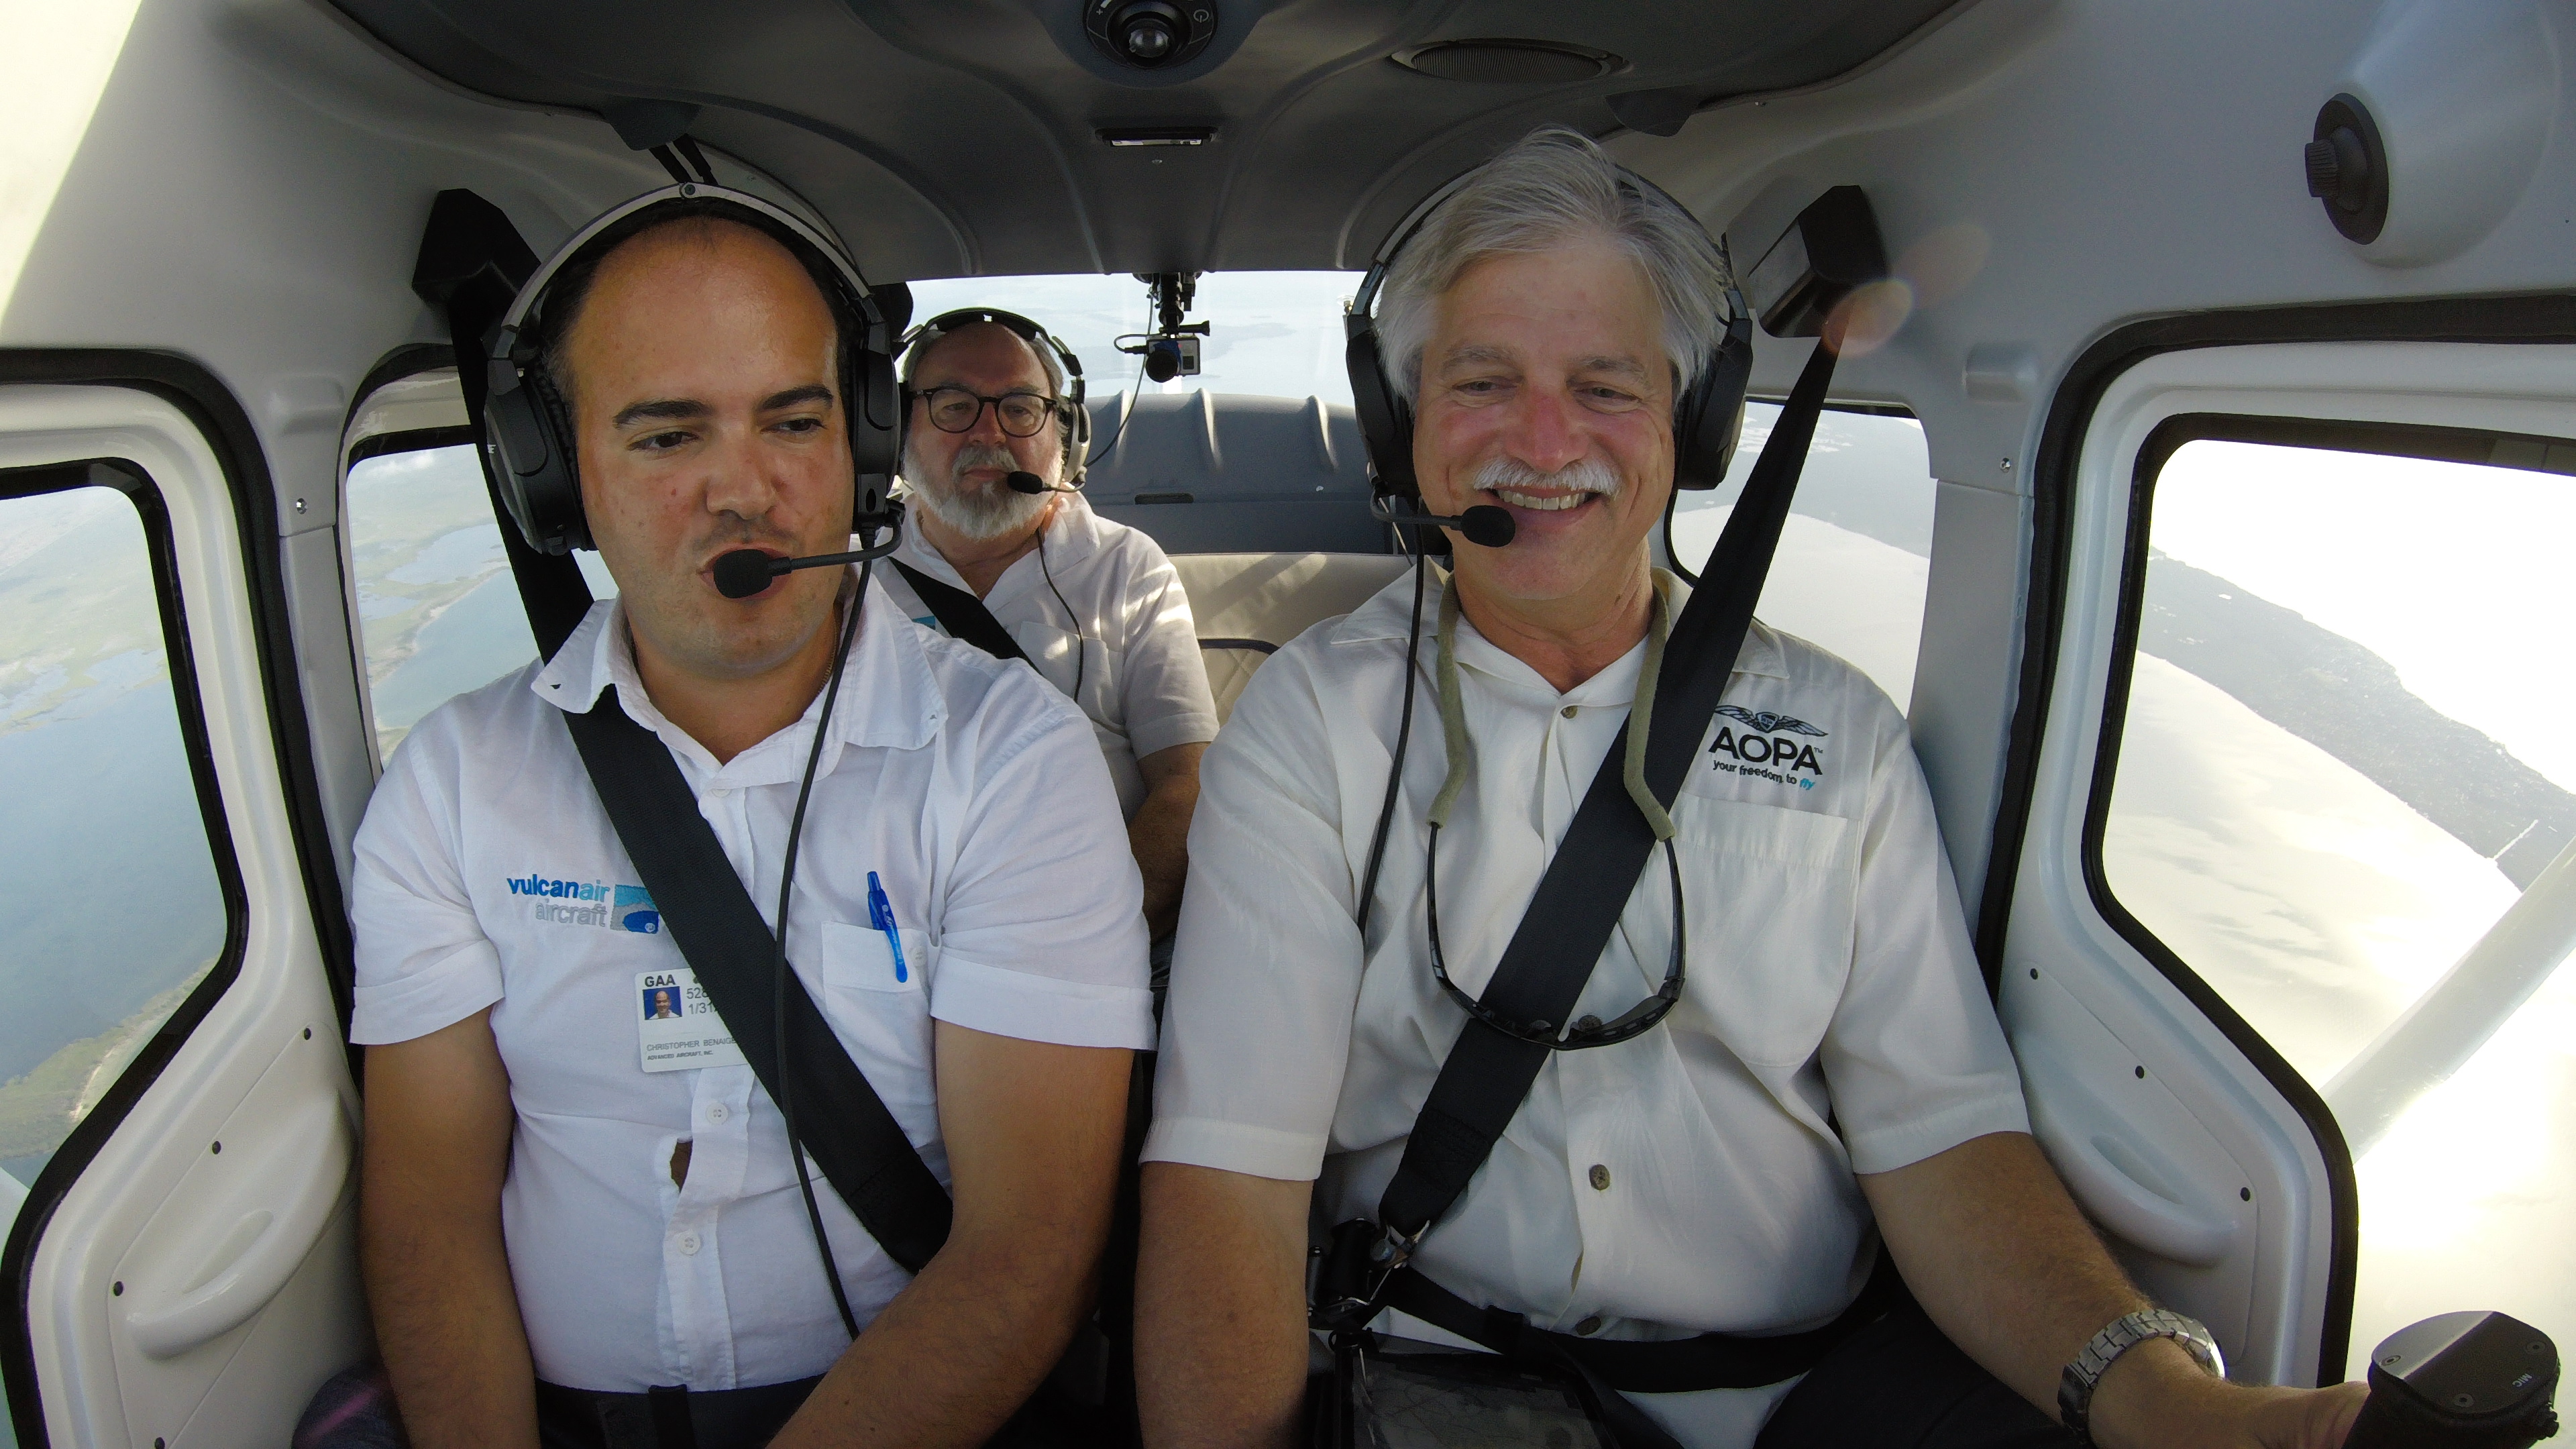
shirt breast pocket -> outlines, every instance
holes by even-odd
[[[1849,978],[1857,882],[1857,823],[1836,815],[1685,795],[1674,810],[1690,928],[1689,983],[1680,1011],[1695,1013],[1741,1060],[1756,1066],[1791,1067],[1804,1063],[1820,1044]]]
[[[822,929],[824,999],[816,1003],[873,1088],[917,1142],[935,1131],[929,979],[935,966],[936,949],[921,930],[903,929],[901,970],[883,931],[842,922],[826,922]]]

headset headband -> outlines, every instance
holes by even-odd
[[[490,356],[495,360],[509,359],[530,311],[548,295],[556,274],[584,253],[596,238],[641,212],[674,200],[719,201],[748,210],[775,224],[819,253],[849,287],[852,301],[872,335],[864,340],[891,354],[890,340],[873,335],[885,327],[885,316],[865,280],[837,242],[808,221],[757,195],[709,183],[694,182],[671,185],[638,195],[593,219],[562,244],[521,287],[501,322]]]
[[[1346,311],[1346,334],[1374,325],[1373,310],[1377,295],[1384,285],[1394,259],[1445,202],[1491,163],[1479,163],[1449,180],[1420,202],[1388,233],[1372,256],[1371,263]],[[1748,314],[1724,239],[1711,235],[1709,239],[1725,267],[1728,314],[1723,323],[1728,325]],[[1643,192],[1658,197],[1706,231],[1693,212],[1656,183],[1625,166],[1619,166],[1622,183],[1633,183]]]
[[[1064,342],[1024,315],[996,308],[972,307],[950,310],[916,325],[904,334],[895,352],[902,361],[901,377],[908,387],[917,362],[916,350],[965,326],[986,323],[1004,327],[1040,353],[1042,363],[1050,357],[1058,375],[1054,380],[1063,401],[1080,408],[1085,400],[1086,386],[1080,360]]]

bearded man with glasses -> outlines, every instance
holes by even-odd
[[[907,416],[901,477],[912,508],[886,589],[898,607],[927,627],[955,632],[959,607],[975,603],[1032,667],[1078,704],[1092,723],[1127,820],[1130,845],[1144,879],[1144,909],[1160,978],[1179,906],[1201,755],[1217,730],[1217,718],[1187,598],[1168,558],[1150,536],[1094,514],[1078,490],[1087,433],[1078,396],[1079,363],[1030,319],[992,309],[962,309],[931,319],[914,331],[904,359]]]

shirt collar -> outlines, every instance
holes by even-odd
[[[909,749],[929,744],[947,717],[946,705],[916,631],[871,580],[858,638],[853,643],[832,721],[831,739],[844,745]],[[677,750],[703,755],[703,748],[668,722],[648,696],[637,673],[622,598],[599,601],[530,684],[533,694],[568,713],[588,713],[609,686],[616,686],[623,709]],[[758,753],[782,736],[805,734],[820,715],[823,696],[819,693],[796,722],[745,754]]]
[[[1333,643],[1344,644],[1405,640],[1409,630],[1414,582],[1408,569],[1342,621],[1331,636]],[[1749,624],[1734,670],[1734,674],[1785,678],[1785,659],[1777,634],[1757,619]],[[1460,635],[1459,661],[1499,678],[1540,678],[1527,666],[1474,633],[1471,621]],[[1440,598],[1447,585],[1446,573],[1435,568],[1424,593],[1423,628],[1427,639],[1436,626]],[[1689,585],[1660,568],[1655,572],[1676,618],[1692,593]],[[1627,682],[1623,689],[1633,687],[1635,663],[1642,659],[1642,642],[1607,673],[1625,673]],[[1592,680],[1576,692],[1590,690]],[[1517,666],[1517,675],[1502,662]]]

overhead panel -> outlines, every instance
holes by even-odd
[[[719,9],[680,0],[634,0],[613,14],[570,0],[335,0],[342,9],[406,58],[455,83],[508,101],[595,111],[628,100],[679,100],[702,108],[690,133],[787,183],[838,227],[871,277],[1357,267],[1419,197],[1530,128],[1554,121],[1599,137],[1633,128],[1662,132],[1710,101],[1813,85],[1855,69],[1954,7],[1952,0],[1759,0],[1582,6],[1515,0],[1396,4],[1356,0],[733,0]],[[1160,25],[1188,43],[1150,67],[1120,53],[1131,37],[1156,51]]]

